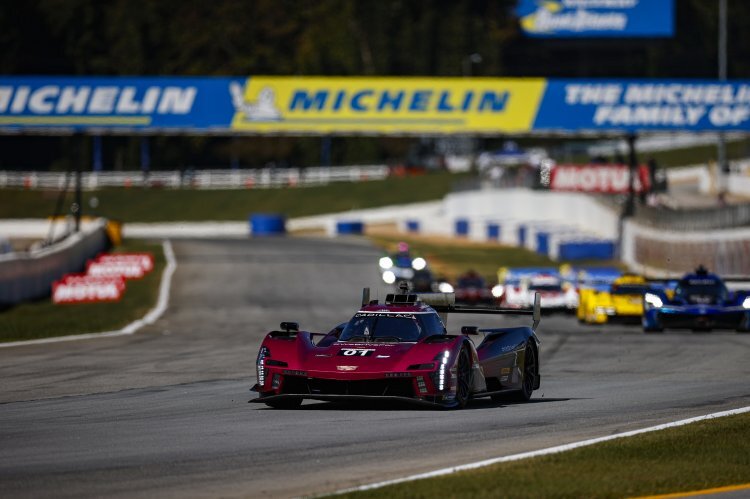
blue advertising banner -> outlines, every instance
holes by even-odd
[[[588,131],[641,131],[662,130],[687,131],[750,130],[750,82],[726,82],[691,80],[549,80],[533,125],[533,130]]]
[[[182,77],[0,77],[0,127],[39,128],[99,128],[196,129],[227,128],[234,111],[229,92],[231,78]],[[241,86],[245,79],[235,79]]]
[[[556,38],[565,37],[671,37],[674,33],[674,0],[520,0],[516,10],[523,31],[527,36]]]
[[[660,131],[750,131],[750,81],[680,80],[601,80],[528,78],[272,77],[6,77],[0,77],[0,133],[122,133],[265,134],[284,135],[362,134],[366,135],[451,134],[495,135],[500,134],[608,133]]]

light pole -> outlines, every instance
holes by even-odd
[[[718,31],[718,76],[720,81],[725,81],[727,78],[727,0],[719,0]],[[727,159],[725,135],[723,131],[719,131],[718,135],[717,156],[718,167],[720,180],[719,194],[720,198],[724,197],[728,188],[729,165]]]

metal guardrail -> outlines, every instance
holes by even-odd
[[[271,188],[293,186],[305,186],[324,185],[334,182],[354,182],[385,179],[389,174],[389,168],[385,165],[369,165],[363,166],[297,168],[214,170],[152,171],[147,173],[139,171],[104,172],[82,172],[82,189],[91,190],[106,187],[146,187],[212,189]],[[0,171],[0,188],[51,189],[61,189],[65,186],[66,172]]]
[[[750,204],[743,204],[711,208],[676,209],[663,207],[653,207],[637,204],[634,218],[637,222],[654,228],[685,231],[695,231],[743,227],[750,226]]]

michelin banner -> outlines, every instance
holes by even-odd
[[[457,134],[492,135],[502,134],[607,133],[676,130],[701,131],[750,131],[750,81],[721,82],[701,80],[575,80],[531,78],[260,77],[194,77],[0,77],[0,133],[106,133],[130,131],[148,133],[325,135],[329,134],[394,135],[415,134],[424,135]]]
[[[572,37],[672,37],[674,32],[674,0],[520,0],[516,10],[522,31],[528,36],[553,38]]]

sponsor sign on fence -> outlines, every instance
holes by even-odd
[[[625,165],[557,165],[551,168],[550,177],[550,190],[571,191],[616,194],[629,192],[631,179],[629,166]],[[642,165],[637,169],[633,187],[635,192],[641,192],[650,190],[649,172],[647,166]]]
[[[750,131],[750,81],[676,80],[602,80],[525,78],[275,77],[258,76],[230,78],[132,77],[5,77],[0,77],[0,132],[13,133],[34,129],[68,133],[79,131],[95,134],[126,130],[152,133],[177,132],[193,133],[304,134],[492,134],[503,133],[532,134],[666,130],[715,131]]]
[[[526,35],[534,37],[662,37],[672,36],[674,31],[674,0],[520,0],[516,10],[522,30]]]

